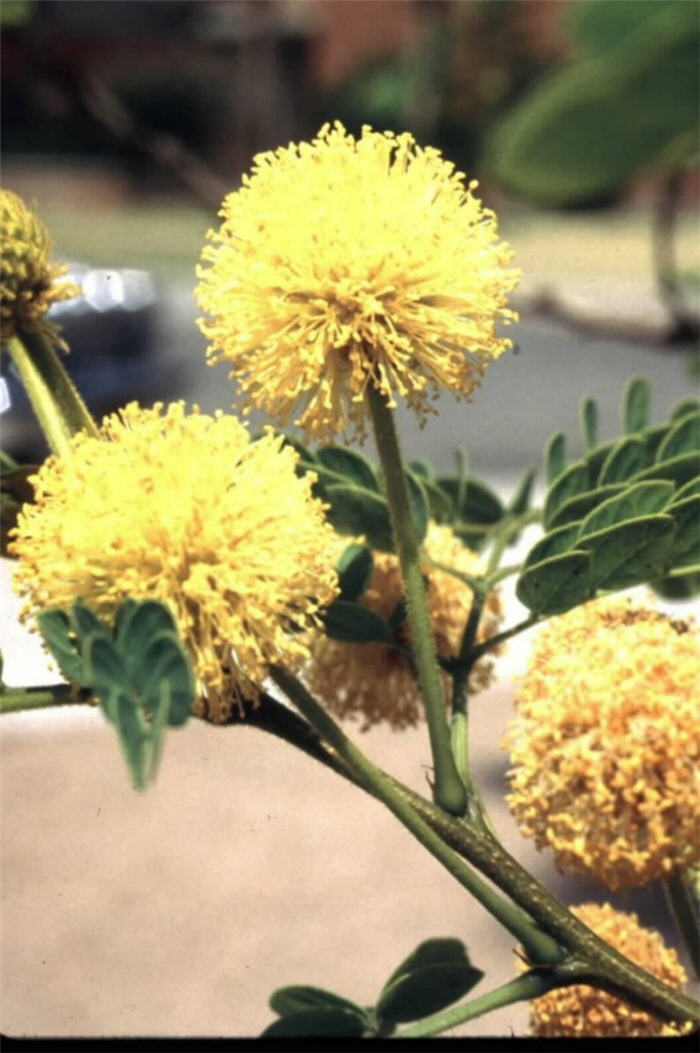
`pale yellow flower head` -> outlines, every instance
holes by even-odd
[[[251,175],[224,201],[221,226],[203,252],[197,292],[200,305],[211,317],[200,324],[208,339],[210,362],[229,361],[245,408],[261,408],[284,427],[292,421],[320,440],[331,439],[351,426],[360,436],[364,433],[366,385],[372,384],[392,400],[401,395],[423,420],[430,396],[442,388],[467,396],[474,388],[487,364],[512,345],[496,333],[497,324],[517,317],[506,307],[506,296],[518,282],[519,272],[509,267],[513,253],[499,240],[495,215],[474,196],[474,187],[436,149],[419,147],[410,134],[378,133],[366,126],[357,140],[337,122],[322,128],[317,138],[256,156]]]
[[[186,413],[183,403],[143,410],[135,402],[103,421],[99,439],[77,434],[67,457],[50,457],[34,478],[36,504],[26,506],[20,515],[13,548],[20,561],[15,585],[30,597],[25,615],[47,607],[68,608],[77,596],[109,619],[124,598],[157,599],[171,607],[204,693],[196,712],[216,722],[226,722],[238,699],[256,698],[270,662],[294,666],[308,655],[308,639],[319,622],[319,610],[336,596],[336,575],[333,567],[337,538],[324,517],[324,507],[311,493],[313,475],[296,475],[297,453],[271,432],[253,442],[244,427],[232,416]]]
[[[381,643],[348,643],[319,636],[312,647],[312,658],[304,673],[312,691],[324,700],[331,711],[340,717],[362,721],[362,731],[382,721],[397,729],[418,724],[424,713],[419,687],[407,656],[397,649]],[[472,599],[472,592],[468,585],[452,575],[431,567],[427,558],[423,570],[428,580],[427,598],[438,655],[445,658],[457,657]],[[360,603],[388,619],[404,594],[397,556],[375,551],[371,577]],[[424,547],[425,556],[475,576],[482,569],[478,556],[463,545],[450,528],[431,522]],[[497,590],[489,594],[479,633],[479,640],[496,633],[501,617],[501,608]],[[492,660],[484,656],[474,665],[469,678],[469,688],[472,693],[485,689],[492,679]],[[407,622],[403,621],[401,633],[405,645],[409,642]],[[449,679],[446,674],[443,679],[447,704]]]
[[[0,191],[0,236],[2,244],[0,295],[1,338],[6,341],[18,331],[38,330],[60,346],[64,346],[55,327],[47,323],[44,316],[53,303],[80,295],[79,287],[69,282],[55,280],[66,273],[66,265],[50,261],[52,245],[48,232],[38,217],[17,194],[5,189]]]
[[[700,646],[695,628],[619,596],[593,601],[552,620],[538,636],[518,692],[517,714],[505,741],[511,757],[509,805],[524,834],[535,839],[538,848],[551,847],[558,868],[595,878],[611,890],[642,884],[700,861],[700,741],[698,704],[700,681]]]
[[[534,1037],[626,1037],[630,1038],[679,1035],[684,1028],[666,1022],[601,989],[581,984],[555,989],[532,1001],[530,1007],[530,1031]],[[687,977],[675,951],[667,947],[657,932],[641,927],[637,915],[616,910],[608,904],[587,903],[572,909],[573,913],[601,938],[630,960],[672,987],[682,988]]]

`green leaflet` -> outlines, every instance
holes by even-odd
[[[269,1000],[270,1008],[282,1017],[290,1016],[296,1013],[319,1010],[340,1010],[357,1014],[364,1017],[364,1011],[354,1003],[342,997],[324,989],[305,985],[293,985],[275,990]]]
[[[459,940],[447,938],[429,940],[419,945],[409,957],[404,960],[386,982],[377,1003],[376,1014],[380,1020],[393,1024],[413,1021],[439,1011],[465,995],[481,980],[484,974],[470,963],[465,946]]]
[[[674,487],[672,482],[663,480],[642,482],[624,489],[622,493],[611,497],[599,504],[586,516],[581,525],[579,538],[584,536],[631,519],[659,512],[668,504],[672,496]]]
[[[347,642],[362,643],[378,641],[390,644],[394,642],[394,635],[388,622],[375,612],[357,603],[340,600],[335,600],[324,611],[324,621],[325,633],[331,638]]]
[[[647,460],[647,450],[645,442],[641,438],[634,436],[628,436],[622,438],[613,446],[601,467],[600,474],[598,480],[599,485],[613,484],[627,479],[644,468]]]
[[[345,485],[334,485],[327,488],[325,497],[331,505],[326,516],[339,534],[364,535],[371,547],[380,551],[393,551],[393,538],[388,507],[383,497]]]
[[[547,443],[545,450],[545,473],[548,486],[552,484],[564,470],[566,462],[566,440],[564,434],[560,432],[551,436]]]
[[[588,487],[588,470],[585,462],[579,461],[573,463],[560,474],[550,488],[546,498],[543,515],[545,526],[550,527],[555,514],[568,499],[585,491]]]
[[[541,561],[527,568],[521,575],[516,586],[516,593],[521,602],[533,612],[540,615],[547,615],[563,612],[587,600],[593,594],[593,587],[590,580],[591,558],[587,551],[573,550]]]
[[[676,526],[670,515],[656,515],[642,517],[612,526],[578,539],[576,543],[577,548],[584,550],[592,557],[592,567],[589,578],[594,588],[620,589],[629,587],[657,577],[665,570]]]
[[[594,399],[587,397],[582,402],[580,410],[580,425],[583,443],[586,452],[590,452],[597,445],[598,417],[598,408]]]
[[[351,449],[339,446],[333,446],[318,449],[316,459],[321,468],[320,475],[323,480],[327,472],[346,482],[379,493],[379,488],[375,472],[371,464],[365,457]]]
[[[113,724],[135,788],[143,789],[155,777],[162,750],[165,727],[184,725],[190,714],[195,694],[195,683],[188,656],[180,642],[170,610],[159,602],[126,600],[116,614],[114,634],[82,601],[76,601],[69,615],[59,610],[42,611],[37,620],[44,639],[66,678],[94,692],[108,721]]]
[[[552,516],[548,526],[552,529],[583,518],[592,509],[608,498],[625,490],[624,484],[610,484],[577,494],[565,501]]]
[[[351,544],[343,552],[336,566],[341,599],[352,602],[358,600],[364,592],[372,572],[373,560],[371,549],[367,545]]]
[[[622,429],[628,435],[640,432],[648,426],[650,417],[651,391],[648,380],[642,376],[629,379],[623,395],[622,408]]]

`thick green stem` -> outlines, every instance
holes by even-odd
[[[446,708],[420,560],[420,549],[411,513],[409,494],[393,415],[384,396],[370,383],[368,390],[368,400],[373,422],[375,438],[382,468],[396,546],[403,580],[415,670],[424,701],[435,773],[434,798],[437,804],[452,814],[462,815],[466,807],[466,792],[454,762],[446,713]]]
[[[270,673],[274,681],[318,731],[346,765],[357,774],[365,789],[384,804],[457,881],[473,895],[527,950],[532,960],[552,964],[562,960],[563,955],[558,943],[536,926],[517,905],[507,901],[488,885],[447,846],[444,841],[415,810],[403,787],[373,764],[345,734],[326,711],[295,677],[280,667],[272,667]],[[433,808],[439,814],[445,813]]]
[[[83,401],[67,374],[55,349],[47,338],[38,332],[24,332],[8,338],[7,347],[50,448],[54,453],[62,455],[67,452],[71,436],[83,430],[96,437],[98,430]]]
[[[12,688],[3,685],[0,695],[0,713],[4,714],[29,710],[54,707],[59,705],[74,704],[85,700],[77,696],[68,684],[60,684],[47,687]]]
[[[561,980],[551,971],[531,971],[515,978],[503,985],[473,1000],[426,1018],[396,1034],[396,1038],[413,1038],[435,1036],[492,1011],[520,1001],[529,1001],[542,995],[553,988],[561,985]]]
[[[688,873],[677,869],[663,883],[668,906],[679,934],[686,948],[696,979],[700,979],[700,943],[699,906],[697,896]]]

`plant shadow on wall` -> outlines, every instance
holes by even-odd
[[[546,493],[542,507],[533,505],[533,472],[527,471],[508,503],[459,463],[456,475],[439,476],[425,458],[404,463],[393,411],[400,398],[423,420],[439,390],[472,396],[487,365],[511,346],[498,327],[517,320],[507,301],[520,276],[495,221],[464,177],[434,149],[418,147],[411,135],[364,131],[357,139],[335,122],[313,139],[258,156],[242,187],[225,198],[221,225],[203,250],[197,289],[211,362],[229,362],[243,410],[264,409],[271,424],[255,437],[231,414],[206,415],[181,403],[145,409],[132,402],[97,426],[63,367],[59,334],[43,317],[50,298],[73,293],[55,283],[47,233],[15,194],[2,192],[3,233],[12,250],[3,264],[2,337],[53,451],[42,466],[20,466],[5,458],[3,510],[17,587],[66,681],[51,688],[2,688],[3,712],[71,703],[98,705],[116,734],[135,788],[143,789],[155,778],[168,728],[203,718],[230,735],[243,723],[282,738],[379,801],[516,942],[519,950],[510,981],[470,1000],[482,973],[458,938],[427,939],[393,971],[369,1010],[328,991],[296,985],[274,992],[270,1004],[277,1017],[265,1035],[434,1036],[517,1000],[531,1002],[534,1034],[680,1035],[700,1020],[676,952],[622,911],[582,904],[571,911],[525,870],[498,840],[472,772],[469,748],[469,700],[487,684],[502,644],[544,621],[508,740],[512,759],[510,803],[520,826],[565,867],[592,875],[609,890],[662,880],[693,966],[698,845],[697,741],[690,710],[698,663],[695,625],[616,594],[646,582],[666,597],[699,591],[700,403],[688,398],[658,425],[650,421],[648,385],[636,377],[624,392],[622,435],[600,442],[593,399],[581,405],[585,455],[571,463],[561,433],[545,449]],[[368,725],[381,719],[398,726],[425,721],[432,759],[431,796],[418,794],[378,767],[340,724],[353,709]],[[511,577],[527,616],[504,626],[498,586]],[[510,545],[534,522],[543,532],[521,562],[503,562]],[[344,433],[360,440],[372,429],[379,465],[336,440]],[[304,432],[304,443],[285,437],[291,423]],[[371,664],[375,691],[361,678]],[[580,810],[601,820],[587,827]]]

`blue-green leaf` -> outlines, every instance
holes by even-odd
[[[554,482],[564,470],[566,463],[566,440],[564,434],[560,432],[550,437],[545,448],[545,474],[548,487]]]
[[[344,1037],[361,1038],[366,1026],[364,1018],[350,1012],[339,1009],[317,1009],[299,1012],[281,1017],[263,1031],[260,1037],[266,1038],[313,1037]]]
[[[72,633],[69,619],[63,611],[56,609],[42,611],[37,617],[38,626],[43,638],[56,661],[62,674],[70,681],[83,685],[87,685],[87,678],[86,673],[77,642]]]
[[[620,483],[597,487],[574,496],[563,503],[552,517],[548,525],[552,529],[583,518],[594,508],[610,497],[622,492],[626,489],[626,484]]]
[[[698,475],[699,461],[697,452],[693,451],[679,454],[667,460],[659,461],[636,474],[634,478],[635,482],[651,479],[671,479],[679,485],[684,484]]]
[[[305,985],[292,985],[275,990],[269,1000],[269,1007],[281,1017],[311,1010],[342,1010],[364,1017],[364,1011],[353,1002],[327,990]]]
[[[640,438],[633,436],[622,437],[614,446],[602,466],[598,480],[599,485],[612,484],[627,480],[643,469],[647,463],[647,451],[645,442]]]
[[[386,1023],[395,1024],[419,1019],[439,1011],[465,995],[482,979],[483,973],[471,964],[464,946],[459,940],[447,939],[433,939],[422,944],[402,963],[385,984],[376,1007],[377,1016]]]
[[[630,520],[578,539],[577,547],[589,553],[592,559],[590,579],[596,588],[613,589],[626,588],[660,576],[666,567],[668,554],[672,545],[675,528],[674,520],[668,515],[652,515]]]
[[[665,508],[672,496],[674,487],[672,482],[665,480],[658,480],[638,483],[627,488],[623,492],[604,501],[585,518],[580,527],[580,538],[598,531],[625,521],[656,513]]]
[[[525,472],[508,506],[508,511],[514,515],[519,515],[527,512],[530,506],[533,485],[537,470],[534,467]]]
[[[656,457],[657,461],[665,461],[676,457],[676,456],[693,452],[700,453],[700,413],[696,414],[690,414],[679,419],[659,447]],[[697,464],[700,473],[700,456],[698,456]]]
[[[671,419],[676,420],[686,416],[689,414],[694,414],[700,412],[700,399],[690,397],[682,400],[674,406],[670,415]]]
[[[173,633],[178,632],[170,610],[162,603],[150,600],[139,602],[128,600],[123,604],[119,611],[115,628],[115,644],[125,662],[130,675],[138,680],[143,672],[142,654],[145,646],[152,637],[163,631]]]
[[[138,675],[133,686],[143,696],[147,711],[153,717],[160,704],[162,683],[167,683],[169,692],[169,704],[164,722],[171,726],[180,726],[186,722],[190,714],[195,695],[195,680],[190,664],[177,635],[174,631],[163,630],[152,637],[143,651],[143,655],[138,664]]]
[[[587,397],[582,401],[580,412],[580,425],[584,448],[587,453],[591,452],[595,448],[597,441],[598,419],[598,409],[597,404],[593,398]]]
[[[325,632],[329,637],[347,642],[362,643],[377,641],[388,643],[393,643],[393,634],[388,623],[377,613],[362,605],[341,600],[336,600],[326,608],[324,615]]]
[[[362,596],[369,581],[372,572],[373,562],[372,552],[368,546],[354,543],[345,548],[337,564],[338,580],[341,599],[347,601],[356,601]]]
[[[531,549],[525,560],[524,569],[563,553],[574,547],[580,528],[580,520],[557,528],[549,532],[539,539]]]
[[[322,468],[346,480],[348,485],[352,485],[364,488],[374,492],[379,492],[379,487],[373,467],[365,457],[357,452],[348,448],[340,446],[331,446],[318,449],[316,457]]]
[[[650,416],[651,392],[648,380],[643,377],[636,377],[629,380],[623,395],[622,410],[622,424],[623,430],[627,435],[639,432],[648,427]]]
[[[559,475],[554,483],[550,488],[546,497],[543,515],[545,526],[549,527],[555,514],[564,503],[572,497],[587,490],[588,486],[588,469],[584,462],[578,461],[570,465]]]
[[[590,579],[591,557],[586,551],[574,550],[544,560],[526,569],[517,582],[516,593],[521,602],[534,613],[542,615],[561,613],[587,600],[593,593],[593,585]]]
[[[406,475],[411,513],[417,539],[419,545],[423,543],[427,532],[430,511],[428,501],[424,487],[418,479],[408,471]]]
[[[674,503],[667,509],[668,514],[672,515],[676,528],[672,550],[670,556],[671,569],[679,568],[689,564],[700,563],[700,494],[694,494]]]
[[[388,506],[383,497],[345,485],[332,485],[326,491],[326,496],[331,506],[326,516],[339,534],[364,535],[372,548],[382,551],[393,551],[393,539]]]

